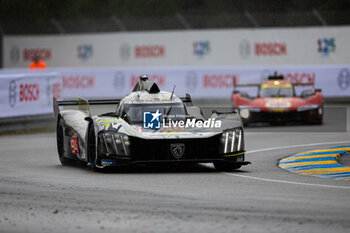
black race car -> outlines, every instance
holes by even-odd
[[[221,113],[214,111],[210,118],[205,119],[199,107],[193,105],[189,95],[183,98],[178,98],[174,93],[160,91],[156,83],[148,80],[147,76],[141,76],[131,93],[122,99],[87,100],[79,97],[75,100],[65,100],[59,101],[54,98],[54,111],[57,121],[57,145],[60,162],[64,165],[70,164],[73,160],[77,160],[90,166],[95,170],[135,164],[159,163],[176,163],[180,164],[191,163],[213,163],[218,170],[230,171],[250,163],[245,160],[244,135],[241,118],[236,112],[226,113]],[[93,116],[90,115],[89,105],[112,105],[117,105],[116,111]],[[79,106],[76,110],[68,109],[60,110],[60,106],[74,106]]]

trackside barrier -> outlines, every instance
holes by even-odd
[[[30,71],[26,69],[8,69],[0,70],[0,118],[52,113],[52,96],[61,99],[67,99],[79,96],[86,98],[121,98],[129,93],[141,74],[148,74],[151,80],[155,81],[161,90],[170,91],[176,86],[175,93],[179,96],[183,96],[189,92],[194,99],[231,99],[232,90],[235,83],[261,82],[276,71],[292,82],[315,82],[315,87],[321,89],[325,97],[350,97],[350,65],[321,65],[317,66],[242,67],[146,67],[112,68],[94,68],[48,69],[44,71]]]

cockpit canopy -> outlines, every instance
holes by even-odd
[[[187,113],[184,104],[181,102],[176,102],[174,103],[156,103],[158,104],[150,103],[139,103],[123,104],[118,110],[118,115],[130,124],[134,124],[139,125],[143,124],[144,118],[144,113],[154,113],[158,111],[161,114],[160,119],[161,123],[162,121],[168,122],[169,120],[176,121],[182,120],[186,120]]]
[[[294,90],[293,85],[289,83],[284,83],[286,84],[262,84],[259,90],[259,97],[293,97],[295,94]]]

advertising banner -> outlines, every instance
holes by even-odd
[[[188,93],[195,99],[231,99],[232,92],[235,84],[254,83],[260,83],[275,73],[282,75],[291,82],[313,82],[316,89],[321,89],[324,97],[350,97],[350,65],[334,65],[320,66],[298,66],[230,67],[170,67],[100,68],[60,69],[49,69],[45,71],[8,70],[1,70],[0,75],[0,117],[40,114],[52,112],[52,96],[61,99],[73,99],[79,96],[87,99],[98,98],[122,98],[130,92],[142,74],[148,75],[150,80],[156,82],[161,90],[170,92],[175,88],[175,94],[181,97]]]
[[[44,114],[52,112],[52,82],[58,75],[54,73],[47,73],[43,74],[35,72],[29,73],[17,74],[0,74],[0,117],[20,116],[38,114]]]
[[[233,90],[234,84],[251,83],[259,83],[265,80],[276,72],[292,82],[314,82],[316,88],[321,89],[325,97],[339,97],[350,96],[350,66],[343,66],[284,66],[247,67],[243,68],[239,67],[157,67],[118,68],[94,69],[80,69],[57,71],[60,75],[59,83],[55,84],[61,92],[59,97],[72,98],[78,95],[84,97],[114,97],[119,98],[123,97],[130,92],[138,80],[139,76],[143,74],[148,75],[150,80],[155,81],[162,90],[171,92],[175,85],[175,94],[183,96],[189,92],[193,98],[217,98],[221,99],[230,98]]]
[[[32,58],[36,54],[40,55],[49,67],[138,67],[142,66],[153,67],[186,66],[191,67],[198,66],[202,67],[211,66],[254,66],[261,65],[268,66],[295,65],[350,64],[350,55],[349,50],[350,26],[336,26],[334,27],[247,29],[199,30],[148,32],[125,32],[97,34],[73,35],[6,36],[3,39],[3,59],[5,68],[24,68],[28,66]]]

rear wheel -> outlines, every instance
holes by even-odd
[[[58,151],[59,159],[62,165],[72,165],[74,161],[73,160],[68,158],[68,154],[66,150],[66,146],[67,144],[66,140],[67,140],[64,135],[64,129],[63,122],[61,118],[58,119],[56,136],[57,140],[57,147]]]
[[[215,169],[219,171],[230,172],[238,169],[243,165],[239,165],[239,164],[232,162],[228,162],[218,161],[213,163],[215,168],[217,168]]]

